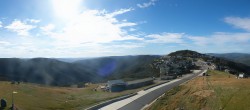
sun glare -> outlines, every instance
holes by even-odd
[[[52,4],[54,11],[55,16],[63,20],[68,20],[74,17],[78,14],[80,13],[82,0],[52,0]]]

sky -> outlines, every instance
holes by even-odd
[[[244,53],[250,53],[250,0],[0,0],[0,57],[5,58],[10,58],[14,57],[23,58],[46,57],[51,58],[70,58],[89,57],[112,56],[135,55],[164,55],[174,51],[187,49],[197,51],[203,53],[229,53],[233,52]]]

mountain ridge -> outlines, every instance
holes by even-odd
[[[249,66],[250,66],[250,54],[248,53],[220,53],[222,54],[218,53],[208,53],[206,54],[214,56],[227,59],[233,61],[245,64]]]
[[[10,58],[0,58],[0,79],[7,79],[15,81],[21,81],[42,84],[46,85],[61,86],[69,86],[73,84],[83,83],[90,82],[105,82],[108,80],[117,79],[132,80],[144,78],[149,77],[159,77],[159,68],[154,68],[153,63],[160,61],[163,57],[169,56],[174,58],[173,62],[177,62],[181,61],[180,64],[173,65],[173,69],[170,71],[181,72],[185,72],[178,69],[186,69],[186,64],[192,67],[192,58],[190,61],[189,57],[202,58],[207,61],[211,61],[219,66],[217,68],[228,68],[232,70],[232,74],[237,74],[240,72],[245,72],[249,75],[250,67],[244,64],[234,62],[234,61],[219,58],[189,50],[183,50],[179,51],[173,52],[168,55],[162,56],[155,55],[119,56],[102,57],[86,59],[79,60],[72,62],[68,62],[60,61],[56,59],[52,58],[34,58],[30,59]],[[189,62],[182,61],[189,58]],[[177,57],[187,57],[183,59]]]
[[[0,58],[0,76],[10,80],[17,81],[21,81],[41,84],[57,86],[68,86],[73,84],[91,82],[103,82],[109,80],[107,79],[125,78],[128,76],[135,78],[144,78],[149,76],[147,75],[140,74],[149,70],[145,66],[140,64],[149,65],[153,59],[159,56],[128,56],[122,57],[105,57],[101,58],[89,59],[80,60],[77,62],[70,63],[56,60],[57,59],[43,58],[22,59],[16,58]],[[117,66],[112,68],[112,62],[114,67],[114,61]],[[138,62],[132,66],[133,61]],[[145,59],[149,59],[146,62]],[[144,74],[149,74],[148,72]]]

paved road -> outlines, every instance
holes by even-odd
[[[145,106],[150,103],[163,94],[167,91],[195,77],[203,72],[202,70],[201,72],[194,74],[190,74],[185,76],[180,79],[177,79],[165,84],[161,85],[157,87],[155,87],[146,91],[141,91],[137,93],[139,94],[135,96],[121,101],[119,101],[101,108],[101,110],[111,110],[115,109],[122,110],[139,110],[143,108]]]
[[[191,75],[175,82],[165,86],[149,93],[126,105],[119,109],[120,110],[139,110],[145,106],[146,105],[150,103],[157,98],[163,94],[167,91],[191,79],[198,75],[199,74],[195,74]]]

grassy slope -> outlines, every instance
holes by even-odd
[[[189,110],[201,110],[199,109],[208,110],[217,110],[221,109],[230,110],[250,110],[249,101],[250,103],[250,79],[236,79],[235,76],[227,74],[227,73],[216,71],[208,71],[211,76],[203,77],[198,77],[186,83],[167,92],[166,91],[166,95],[161,98],[154,103],[150,108],[147,109],[152,110],[171,110],[179,108],[179,109],[183,108]]]
[[[91,91],[98,85],[92,85],[86,88],[79,88],[47,87],[43,87],[38,85],[30,84],[11,85],[10,82],[0,82],[0,99],[2,98],[6,99],[8,103],[8,107],[12,106],[11,105],[11,91],[16,91],[19,93],[15,94],[14,93],[15,105],[21,110],[59,110],[57,109],[64,110],[73,110],[77,109],[77,110],[88,107],[99,102],[106,100],[123,95],[130,93],[134,93],[134,92],[139,90],[140,89],[130,90],[126,91],[117,93],[113,93],[98,91],[97,92]]]

